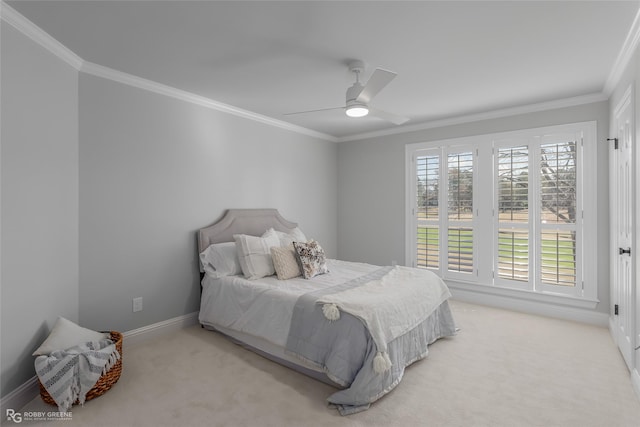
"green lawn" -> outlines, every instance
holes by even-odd
[[[575,275],[575,264],[573,252],[573,243],[570,239],[570,233],[564,235],[549,234],[550,238],[542,238],[542,270],[545,281],[550,283],[571,281]],[[525,272],[528,265],[529,255],[528,241],[526,236],[504,232],[499,236],[499,263],[509,269],[522,267]],[[417,235],[418,253],[429,259],[431,267],[437,261],[439,234],[438,228],[419,227]],[[462,230],[450,230],[448,238],[450,251],[463,254],[471,254],[473,234],[471,230],[460,229]]]

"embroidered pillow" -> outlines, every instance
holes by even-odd
[[[253,280],[272,275],[275,273],[274,267],[270,252],[270,247],[279,246],[279,239],[275,233],[265,233],[264,237],[259,237],[247,235],[234,235],[237,248],[238,256],[241,268],[246,279]]]
[[[300,276],[301,272],[296,257],[296,251],[292,244],[285,247],[271,247],[270,251],[277,276],[279,280],[284,280],[294,278]]]
[[[328,268],[326,264],[326,259],[324,251],[318,243],[317,241],[312,240],[306,243],[302,242],[294,242],[293,244],[295,248],[304,278],[309,279],[318,275],[328,273]]]

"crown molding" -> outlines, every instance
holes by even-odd
[[[333,142],[338,142],[336,137],[282,121],[223,103],[169,86],[87,61],[83,61],[80,72],[103,78],[152,92],[223,112],[241,117],[272,126],[326,140]]]
[[[366,139],[384,136],[395,135],[418,131],[479,121],[502,118],[522,114],[532,113],[604,101],[608,100],[608,96],[603,93],[594,93],[580,96],[533,104],[519,106],[473,114],[418,123],[417,124],[394,129],[388,129],[337,138],[338,142],[343,142]]]
[[[226,104],[182,90],[96,64],[84,60],[3,1],[0,1],[0,20],[7,23],[68,64],[78,71],[107,79],[195,104],[286,130],[337,143],[337,137],[299,126]]]
[[[6,22],[78,71],[167,96],[286,130],[332,142],[344,142],[400,134],[434,128],[511,116],[608,100],[640,43],[640,9],[610,72],[602,92],[593,94],[553,101],[436,120],[395,128],[338,137],[306,128],[236,107],[156,82],[86,61],[41,29],[3,1],[0,0],[0,21]]]
[[[81,68],[83,61],[80,57],[48,34],[3,1],[0,1],[0,19],[10,25],[65,62],[72,67],[77,70]]]
[[[640,8],[635,17],[631,27],[619,53],[610,72],[603,88],[603,93],[610,97],[620,80],[624,71],[630,62],[635,53],[640,41]]]

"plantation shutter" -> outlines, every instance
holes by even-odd
[[[407,220],[405,224],[406,265],[433,270],[451,285],[476,292],[542,301],[566,297],[565,304],[580,307],[598,304],[598,286],[597,191],[597,128],[595,122],[578,123],[412,144],[406,146],[406,182]]]
[[[529,206],[529,151],[527,146],[501,148],[497,149],[497,181],[496,185],[497,197],[497,242],[498,246],[497,267],[497,278],[524,282],[528,282],[530,277],[530,271]]]
[[[540,219],[540,274],[542,283],[548,285],[575,287],[577,280],[577,243],[576,239],[577,223],[577,205],[576,201],[577,187],[577,162],[576,141],[567,141],[542,144],[540,150],[540,168],[539,172],[540,180],[540,207],[539,211]]]
[[[439,190],[440,168],[440,156],[437,150],[428,154],[416,156],[416,189],[417,213],[416,211],[417,223],[416,267],[439,269],[440,265],[439,260],[440,256],[439,239],[440,230],[439,223]]]
[[[473,162],[473,152],[460,152],[458,153],[448,153],[447,158],[447,243],[447,270],[453,272],[472,273],[474,265],[473,242]]]

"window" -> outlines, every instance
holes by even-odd
[[[592,301],[597,300],[595,195],[584,189],[595,187],[595,122],[589,122],[419,144],[407,145],[407,264],[433,270],[450,282],[456,284],[491,286],[495,289],[523,290],[543,295],[563,296]]]
[[[455,149],[422,150],[415,156],[415,190],[414,195],[416,203],[415,216],[416,228],[415,265],[420,267],[439,270],[442,265],[452,275],[467,276],[474,273],[474,231],[473,198],[474,166],[473,151],[459,147]],[[440,176],[445,177],[444,187],[440,183]],[[445,242],[442,247],[440,242]]]
[[[416,189],[417,215],[416,214],[417,230],[416,264],[422,267],[438,269],[440,264],[439,235],[439,193],[440,159],[437,154],[426,154],[416,158]]]
[[[496,176],[497,180],[496,191],[497,213],[496,217],[497,249],[497,275],[499,279],[511,280],[521,282],[528,282],[530,277],[529,270],[529,255],[530,251],[529,236],[529,151],[527,146],[514,146],[516,147],[497,148],[496,169]]]
[[[540,196],[539,212],[540,232],[540,276],[543,284],[575,287],[578,279],[577,274],[577,202],[576,198],[577,188],[577,152],[576,148],[577,142],[568,138],[559,142],[543,144],[540,150]]]
[[[447,153],[447,232],[445,241],[447,242],[447,268],[449,272],[468,273],[473,273],[474,263],[473,238],[474,231],[473,226],[473,154],[469,151]]]

